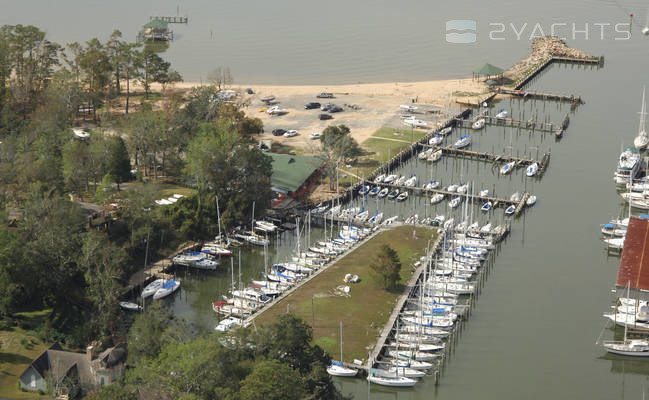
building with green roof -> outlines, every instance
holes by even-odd
[[[320,173],[323,162],[322,157],[312,156],[301,156],[268,152],[268,154],[272,159],[271,189],[275,192],[293,197],[296,197],[304,194],[310,185]]]

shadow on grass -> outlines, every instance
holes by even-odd
[[[10,353],[6,353],[0,352],[0,363],[19,364],[29,364],[33,361],[31,359],[25,356],[18,354]]]

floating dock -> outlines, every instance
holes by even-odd
[[[510,95],[511,96],[520,97],[524,99],[533,99],[547,101],[554,101],[575,103],[579,104],[583,104],[583,101],[580,96],[572,95],[568,95],[548,93],[531,91],[526,91],[519,89],[516,90],[501,88],[498,89],[498,94]]]

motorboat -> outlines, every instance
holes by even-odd
[[[510,197],[510,201],[515,202],[519,202],[521,200],[521,196],[520,192],[514,192]]]
[[[404,201],[409,198],[408,197],[409,195],[407,191],[404,191],[400,193],[399,194],[396,198],[396,201]]]
[[[454,183],[450,185],[446,188],[446,191],[451,192],[456,192],[458,187],[458,185]]]
[[[387,196],[388,199],[394,199],[400,194],[399,189],[394,189],[394,190],[390,192]]]
[[[621,237],[619,238],[615,238],[605,239],[604,241],[610,249],[611,248],[617,250],[622,250],[624,246],[625,237]]]
[[[507,118],[509,115],[508,111],[501,109],[499,112],[495,117],[501,119]]]
[[[465,184],[459,185],[457,188],[457,193],[463,194],[467,193],[468,189],[468,185],[466,182]]]
[[[380,190],[377,196],[377,198],[383,198],[387,196],[389,192],[389,187],[388,189],[387,187]]]
[[[172,294],[179,289],[180,285],[180,281],[178,281],[171,279],[173,280],[168,280],[164,282],[162,286],[157,290],[153,296],[154,301],[155,300],[163,298]]]
[[[386,177],[386,175],[385,174],[381,174],[374,179],[374,183],[378,184],[383,182]]]
[[[454,143],[454,147],[459,149],[467,147],[471,144],[471,136],[467,134],[466,134],[464,135],[463,135]]]
[[[427,161],[435,162],[442,158],[443,152],[441,149],[439,149],[435,151],[427,158]]]
[[[268,232],[266,233],[274,232],[277,230],[277,226],[270,222],[261,220],[255,220],[255,229],[257,229],[263,232]]]
[[[375,187],[371,189],[368,193],[369,196],[375,196],[380,192],[381,188],[380,186],[375,186]]]
[[[127,311],[141,311],[143,307],[134,302],[130,301],[120,301],[119,304],[120,308]]]
[[[536,203],[537,199],[538,198],[534,195],[530,195],[532,196],[529,196],[526,202],[527,207],[528,206],[532,206]]]
[[[485,203],[484,203],[482,207],[481,206],[481,211],[486,212],[490,211],[492,208],[492,203],[493,202],[489,201]]]
[[[528,177],[532,177],[535,176],[538,170],[538,164],[539,163],[535,162],[531,164],[526,168],[526,174]]]
[[[198,269],[209,270],[216,270],[218,266],[218,261],[207,258],[202,258],[201,260],[197,261],[193,264],[191,266]]]
[[[483,118],[479,118],[478,120],[474,121],[472,125],[472,129],[476,130],[480,130],[483,129],[486,123],[486,120]]]
[[[204,258],[205,258],[205,254],[202,252],[187,251],[173,257],[172,260],[173,264],[185,266],[193,266],[197,262]]]
[[[445,196],[443,195],[445,194],[439,193],[434,195],[433,195],[430,200],[431,205],[432,204],[436,204],[442,202]]]
[[[479,192],[479,196],[482,197],[487,197],[489,194],[489,190],[487,189],[483,189]]]
[[[437,146],[442,143],[443,139],[443,136],[436,134],[430,138],[428,144],[432,146]]]
[[[408,118],[410,119],[405,119],[401,122],[406,125],[415,128],[424,128],[428,127],[428,123],[425,121],[420,120],[413,118]]]
[[[510,161],[512,162],[507,163],[500,168],[500,174],[502,175],[506,175],[512,172],[513,169],[515,165],[515,161]]]
[[[515,213],[516,207],[514,205],[510,205],[510,206],[506,208],[505,213],[507,215],[513,215]]]
[[[615,184],[623,185],[630,182],[636,175],[640,167],[640,155],[635,147],[626,147],[620,155],[619,157],[616,171],[614,175]]]
[[[230,316],[220,321],[218,325],[215,328],[216,331],[223,332],[227,332],[231,330],[236,327],[244,325],[242,320],[241,319],[236,317]]]

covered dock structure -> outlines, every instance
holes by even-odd
[[[630,285],[630,297],[635,299],[649,301],[649,219],[637,218],[630,218],[618,271],[615,285],[615,289],[618,297],[626,297],[627,285]]]

